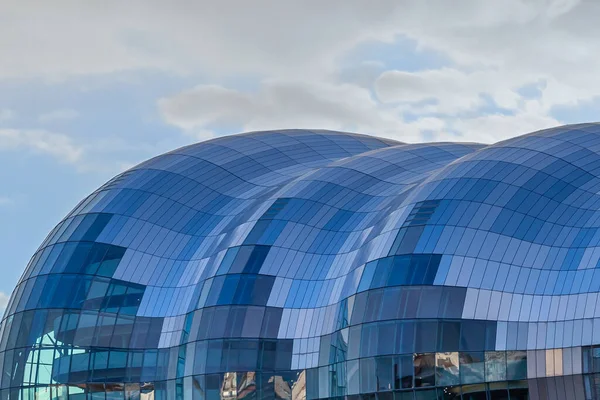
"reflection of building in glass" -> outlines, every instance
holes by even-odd
[[[306,375],[305,371],[301,371],[298,375],[297,381],[294,382],[292,388],[292,399],[294,400],[298,399],[299,400],[306,400]]]
[[[0,327],[0,400],[26,399],[121,400],[214,399],[288,399],[344,398],[349,400],[442,399],[597,399],[600,391],[600,213],[600,124],[581,124],[542,131],[491,145],[443,143],[409,145],[373,137],[325,131],[258,132],[221,138],[179,149],[149,160],[116,177],[81,202],[48,236],[31,260],[11,298]]]
[[[228,372],[224,374],[221,392],[221,399],[226,400],[233,399],[237,399],[237,387],[236,372]]]

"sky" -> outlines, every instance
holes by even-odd
[[[80,1],[76,0],[34,1],[2,0],[0,7],[0,267],[0,309],[3,308],[23,269],[47,233],[82,199],[113,176],[146,159],[181,146],[219,136],[253,130],[289,128],[319,128],[366,133],[407,142],[460,141],[491,143],[540,129],[570,123],[597,121],[600,108],[600,41],[600,2],[571,0],[433,0],[227,1]]]

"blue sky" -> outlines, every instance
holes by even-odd
[[[598,120],[600,101],[598,24],[599,4],[574,0],[510,0],[499,2],[429,0],[364,2],[350,1],[279,3],[264,1],[229,4],[225,2],[182,2],[176,6],[167,2],[80,2],[61,0],[37,3],[6,1],[0,26],[0,187],[0,274],[0,307],[12,290],[28,260],[44,237],[78,201],[116,174],[145,159],[186,144],[241,131],[284,128],[322,128],[355,131],[408,141],[473,141],[489,143],[554,125]]]

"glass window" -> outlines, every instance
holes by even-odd
[[[377,391],[377,385],[376,364],[374,358],[369,357],[360,359],[360,368],[359,372],[360,376],[360,392],[364,393],[373,392]]]
[[[359,325],[355,326],[351,326],[349,329],[348,340],[348,345],[347,358],[352,359],[359,358],[360,354],[361,337],[362,327]]]
[[[412,321],[399,321],[397,326],[396,343],[396,353],[399,354],[413,353],[415,344],[415,323]]]
[[[406,285],[410,283],[411,272],[410,265],[410,256],[395,256],[397,257],[392,257],[393,263],[390,276],[389,275],[388,284],[389,286],[393,286]]]
[[[347,391],[349,395],[358,394],[360,391],[359,382],[360,384],[359,371],[359,360],[349,360],[347,364]]]
[[[373,288],[380,288],[386,286],[392,265],[392,261],[393,261],[392,257],[387,257],[378,260],[374,275],[370,287]]]
[[[224,342],[221,340],[212,340],[208,341],[207,354],[205,371],[209,373],[214,372],[219,372],[221,369],[221,362]]]
[[[413,391],[403,391],[399,392],[394,392],[394,400],[414,400],[413,393]]]
[[[592,360],[591,364],[592,366],[592,371],[590,372],[600,372],[600,346],[593,346],[591,350],[591,354]]]
[[[259,349],[258,341],[254,340],[244,340],[242,341],[232,341],[230,348],[230,363],[228,363],[228,370],[248,371],[252,371],[257,368],[257,364]],[[231,351],[235,348],[235,352]]]
[[[415,391],[414,396],[415,394],[415,400],[436,400],[438,399],[437,395],[437,391],[434,389],[424,389],[426,390],[421,390]]]
[[[396,389],[409,388],[413,387],[413,373],[414,375],[413,356],[411,355],[404,355],[402,356],[398,356],[394,358],[394,388]]]
[[[223,385],[222,378],[222,374],[211,374],[205,376],[206,394],[206,400],[218,399],[222,398],[221,397],[221,390]]]
[[[276,341],[269,340],[261,341],[260,364],[259,364],[261,371],[271,371],[275,369],[276,359],[276,350],[277,348]]]
[[[394,378],[393,369],[394,357],[378,357],[375,359],[376,365],[377,387],[377,391],[383,391],[392,390],[394,387]]]
[[[369,322],[379,320],[380,311],[382,303],[383,290],[374,290],[369,292],[364,318],[364,322]]]
[[[80,316],[75,334],[74,340],[73,344],[80,346],[90,346],[94,337],[94,333],[98,317],[96,313],[89,313],[83,312]]]
[[[502,351],[495,352],[493,351],[489,351],[485,353],[485,380],[489,382],[500,381],[506,380],[506,352]]]
[[[586,373],[592,372],[592,369],[591,364],[592,360],[591,356],[592,348],[590,347],[583,347],[582,350],[582,362],[583,372]]]
[[[357,292],[362,292],[368,290],[370,287],[377,264],[376,260],[371,262],[367,263],[364,267],[362,276],[358,287]]]
[[[257,275],[256,279],[252,288],[249,304],[266,306],[272,288],[275,281],[275,277],[271,276]]]
[[[226,316],[230,315],[229,314],[230,307],[225,306],[223,307],[214,307],[214,315],[209,326],[208,327],[209,331],[208,336],[210,338],[220,338],[224,337],[227,320]],[[204,313],[203,318],[204,320]]]
[[[23,315],[28,315],[27,319],[31,319],[30,326],[28,330],[21,330],[21,335],[24,341],[26,340],[25,344],[30,345],[41,342],[41,338],[46,332],[46,321],[48,310],[38,310],[36,311],[27,312]]]
[[[486,329],[486,322],[477,320],[463,320],[462,324],[460,346],[460,350],[465,351],[483,351],[485,347]]]
[[[367,302],[368,292],[360,292],[355,297],[354,305],[351,317],[351,325],[355,325],[359,324],[363,322],[364,314]]]
[[[261,337],[266,338],[276,338],[279,330],[279,327],[283,310],[282,308],[266,307],[261,329]]]
[[[450,287],[444,287],[442,294],[440,317],[447,318],[462,318],[463,309],[466,293],[466,288]]]
[[[435,386],[435,353],[415,353],[413,358],[414,376],[414,387],[424,387]]]
[[[419,309],[418,314],[419,318],[437,318],[441,302],[442,288],[440,287],[423,287],[421,291],[421,297],[419,305]]]
[[[459,350],[460,333],[461,323],[458,321],[440,321],[438,325],[438,346],[437,350],[441,352],[451,352]]]
[[[222,260],[217,272],[217,275],[225,274],[230,271],[229,270],[240,248],[241,247],[233,247],[228,249],[225,255]]]
[[[475,383],[479,383],[484,382],[484,352],[461,352],[459,358],[460,356],[460,367],[461,383],[466,384]]]
[[[124,316],[119,316],[116,320],[114,329],[112,333],[112,339],[111,337],[110,347],[123,348],[128,347],[131,337],[134,325],[134,317]]]
[[[496,343],[497,323],[496,321],[486,321],[486,331],[485,346],[485,350],[495,350]],[[526,344],[527,336],[525,335],[524,339]],[[527,347],[523,347],[524,350]],[[519,332],[519,337],[521,334]]]
[[[276,363],[275,368],[278,370],[289,370],[291,367],[291,362],[293,346],[293,340],[287,339],[277,340]]]
[[[417,321],[415,325],[416,325],[415,341],[415,352],[432,352],[436,350],[437,340],[437,332],[438,330],[437,321]]]
[[[438,386],[443,386],[456,385],[460,384],[459,365],[459,356],[458,352],[444,352],[440,353],[436,353],[436,382]]]
[[[401,317],[399,313],[400,310],[398,306],[400,302],[401,288],[399,287],[395,287],[389,288],[388,286],[384,291],[382,307],[381,312],[381,319],[384,320],[392,319],[396,319]]]
[[[378,328],[376,323],[362,325],[361,340],[361,349],[360,353],[361,357],[368,357],[372,356],[377,355],[378,341]]]
[[[507,365],[507,380],[516,380],[527,379],[527,351],[506,351]]]
[[[240,275],[233,274],[235,275],[226,275],[220,293],[218,297],[217,304],[222,305],[228,304],[232,304],[234,296],[240,280]]]
[[[227,314],[222,317],[227,319],[224,337],[241,337],[242,331],[243,326],[246,314],[246,307],[242,306],[232,306],[227,313]]]
[[[242,333],[242,337],[259,337],[263,318],[265,309],[262,307],[248,307],[246,313]]]
[[[377,341],[377,355],[394,354],[394,349],[396,341],[396,329],[397,323],[389,321],[391,322],[383,322],[377,323],[378,336]]]
[[[411,255],[411,260],[410,269],[412,270],[411,283],[413,285],[424,285],[422,284],[433,283],[433,279],[429,282],[425,281],[427,273],[428,266],[430,261],[430,255],[419,254]],[[437,265],[433,266],[432,264],[432,272],[434,268],[437,272]],[[438,262],[439,265],[439,259]]]
[[[403,287],[401,298],[401,303],[400,301],[399,307],[403,313],[402,318],[416,318],[419,303],[420,295],[421,288],[417,287]]]

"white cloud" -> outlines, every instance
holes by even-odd
[[[76,110],[70,109],[58,109],[41,114],[37,119],[41,122],[46,123],[58,121],[71,120],[77,118],[79,114]]]
[[[64,163],[77,163],[81,159],[83,152],[82,148],[73,143],[69,136],[62,134],[41,130],[0,129],[0,151],[5,150],[20,150],[25,149],[37,153],[47,154]]]
[[[384,102],[418,103],[428,100],[435,100],[435,104],[424,106],[412,107],[411,111],[419,114],[426,113],[439,113],[452,115],[461,112],[476,110],[485,104],[483,95],[489,95],[499,107],[513,109],[519,106],[519,96],[515,90],[529,82],[525,80],[514,82],[499,82],[494,79],[496,72],[490,71],[467,73],[452,68],[443,68],[436,70],[428,70],[416,72],[394,71],[387,71],[381,74],[375,82],[375,88],[379,98]]]
[[[5,293],[0,291],[0,315],[4,313],[5,309],[8,304],[10,297],[10,296]]]
[[[519,135],[528,133],[543,129],[560,125],[559,121],[551,117],[526,112],[513,115],[505,115],[497,114],[485,115],[472,118],[464,119],[459,118],[448,121],[445,130],[436,131],[432,140],[439,141],[477,141],[483,143],[493,143]]]
[[[28,76],[62,77],[75,74],[104,73],[137,69],[158,69],[185,73],[203,71],[211,74],[248,73],[293,74],[310,71],[317,74],[330,70],[338,54],[367,38],[391,39],[395,19],[389,16],[402,14],[402,7],[394,1],[387,0],[374,7],[359,1],[347,1],[284,3],[261,0],[253,2],[181,2],[177,5],[160,1],[106,1],[100,6],[94,3],[63,0],[54,3],[36,2],[35,7],[16,0],[3,2],[3,23],[0,27],[0,50],[12,57],[5,57],[0,67],[0,76]]]
[[[0,65],[0,78],[59,78],[124,71],[157,70],[196,77],[208,83],[159,101],[164,119],[198,138],[211,137],[215,132],[272,127],[316,127],[357,130],[395,137],[402,140],[419,140],[423,130],[435,130],[440,137],[455,130],[464,139],[494,141],[505,136],[511,125],[542,126],[555,121],[550,114],[555,106],[580,104],[600,96],[600,80],[596,79],[600,64],[600,26],[596,23],[600,13],[600,2],[571,0],[508,0],[501,2],[470,0],[383,0],[374,4],[357,0],[309,1],[299,3],[260,1],[231,4],[227,2],[182,2],[177,6],[158,1],[103,2],[102,7],[94,3],[69,0],[36,3],[36,8],[25,2],[10,0],[3,4],[4,23],[0,27],[0,49],[5,57]],[[367,58],[359,65],[344,65],[344,55],[359,44],[374,41],[392,42],[400,36],[414,40],[418,49],[440,53],[449,63],[443,68],[409,72],[384,62],[394,57]],[[262,82],[256,92],[245,92],[223,84],[230,76]],[[530,105],[517,89],[535,82],[543,82],[540,98]],[[502,117],[490,108],[489,100],[514,115]],[[492,133],[479,132],[485,125]]]
[[[166,121],[193,134],[199,131],[206,135],[215,126],[229,125],[229,131],[273,129],[290,127],[299,128],[317,128],[355,131],[408,140],[418,140],[420,127],[436,119],[431,118],[414,124],[404,123],[394,107],[382,107],[373,99],[369,90],[348,84],[336,84],[283,80],[265,80],[256,93],[246,93],[213,85],[202,85],[168,98],[164,98],[159,101],[159,108]]]
[[[2,206],[9,205],[13,203],[13,199],[11,197],[0,195],[0,206]]]
[[[115,174],[133,166],[136,162],[140,162],[149,156],[158,154],[172,148],[173,141],[159,142],[155,144],[150,144],[142,142],[131,142],[119,136],[109,136],[97,138],[88,138],[84,141],[75,139],[69,135],[46,130],[30,129],[0,129],[0,153],[4,151],[23,152],[28,152],[35,155],[45,155],[51,157],[60,163],[71,165],[78,173],[98,173],[103,176]],[[4,198],[0,195],[0,205],[2,205]],[[15,199],[7,198],[10,202]]]
[[[242,130],[275,127],[319,127],[360,130],[408,141],[421,140],[423,131],[434,131],[426,137],[489,142],[561,123],[550,115],[554,106],[575,105],[600,96],[600,81],[595,77],[600,66],[600,43],[594,38],[600,31],[591,15],[600,16],[600,4],[570,0],[511,0],[501,3],[461,0],[452,2],[430,0],[365,5],[358,17],[346,14],[324,16],[332,31],[349,21],[350,29],[324,37],[323,41],[310,42],[310,36],[304,38],[315,47],[307,49],[306,42],[298,43],[284,34],[265,39],[267,43],[251,42],[252,36],[241,39],[253,52],[244,52],[233,68],[247,68],[251,54],[258,55],[271,45],[270,40],[286,42],[305,57],[295,67],[306,68],[306,77],[301,82],[284,74],[282,79],[265,79],[256,93],[245,93],[218,86],[200,86],[160,102],[160,107],[167,121],[188,130],[195,129],[209,130],[216,126],[239,126]],[[452,66],[418,71],[382,70],[382,64],[366,61],[357,67],[331,64],[353,45],[367,39],[389,40],[395,35],[403,35],[416,41],[418,48],[437,51],[449,59]],[[258,70],[268,76],[279,73],[272,64],[297,70],[287,64],[287,57],[266,58],[264,68]],[[540,97],[531,101],[519,92],[523,86],[541,82]],[[225,53],[232,49],[217,29],[214,41],[222,45]],[[311,19],[311,6],[293,20],[307,21]],[[314,69],[308,63],[328,72],[313,79]],[[327,42],[329,54],[321,53],[319,45]],[[354,18],[364,19],[362,29],[356,28]],[[335,79],[326,74],[337,68]],[[257,25],[256,29],[266,32],[270,29]],[[368,95],[371,87],[376,95],[375,99]],[[507,115],[500,115],[495,107],[503,109]],[[326,7],[322,13],[334,12]]]

